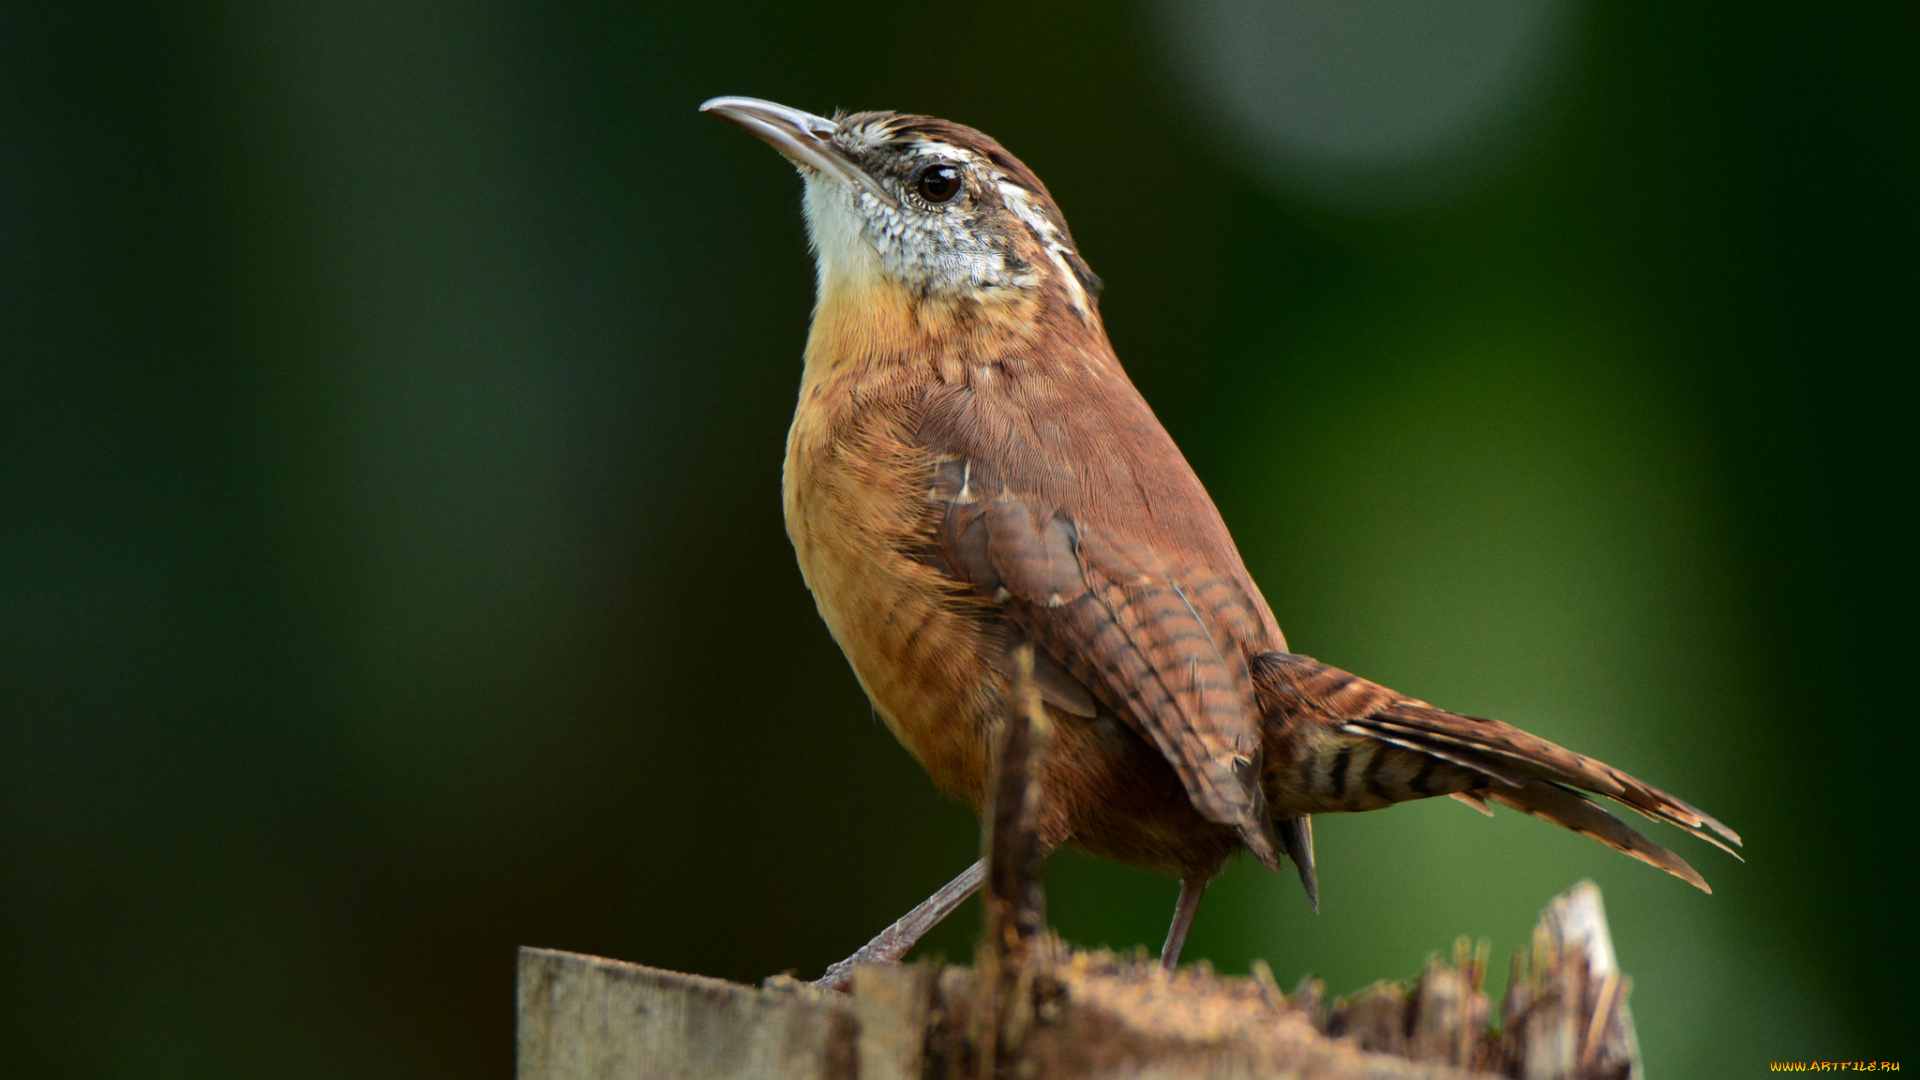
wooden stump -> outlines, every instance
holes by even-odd
[[[755,987],[552,950],[522,949],[519,984],[519,1080],[786,1078],[884,1080],[997,1076],[1044,1080],[1103,1077],[1288,1077],[1300,1080],[1516,1077],[1526,1080],[1636,1080],[1640,1072],[1626,997],[1628,980],[1617,970],[1597,887],[1585,881],[1548,905],[1498,1010],[1481,991],[1487,948],[1457,943],[1448,962],[1435,957],[1416,980],[1375,985],[1351,998],[1326,1003],[1316,982],[1285,996],[1263,964],[1249,977],[1216,976],[1203,963],[1168,976],[1144,956],[1072,951],[1048,936],[1029,946],[1016,979],[1002,962],[990,986],[973,968],[916,965],[859,967],[850,994],[822,991],[782,976]]]

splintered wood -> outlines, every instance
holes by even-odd
[[[1618,971],[1597,886],[1584,881],[1550,903],[1535,930],[1530,954],[1516,956],[1509,990],[1497,1011],[1482,990],[1489,949],[1457,941],[1450,964],[1435,956],[1417,980],[1380,984],[1329,1004],[1317,980],[1286,996],[1264,963],[1244,978],[1218,976],[1204,963],[1169,974],[1143,954],[1073,951],[1046,932],[1039,872],[1045,853],[1034,832],[1035,788],[1051,736],[1023,651],[1009,695],[1009,716],[997,736],[986,855],[985,932],[975,967],[856,965],[848,994],[777,977],[758,988],[563,952],[523,948],[519,962],[519,1080],[612,1080],[670,1077],[686,1080],[903,1080],[1262,1077],[1320,1080],[1505,1077],[1521,1080],[1639,1080],[1638,1052],[1626,1003],[1629,980]]]
[[[783,977],[756,988],[557,951],[523,949],[520,969],[519,1080],[787,1078],[811,1080],[959,1080],[987,1074],[1033,1080],[1109,1077],[1285,1077],[1300,1080],[1401,1080],[1497,1076],[1536,1080],[1637,1080],[1640,1074],[1623,978],[1613,966],[1597,889],[1585,882],[1550,905],[1499,1009],[1480,991],[1487,953],[1459,944],[1450,963],[1436,959],[1412,982],[1377,984],[1350,998],[1327,1002],[1314,981],[1285,996],[1262,964],[1251,977],[1222,977],[1197,964],[1170,976],[1143,954],[1072,951],[1048,936],[1033,943],[1031,973],[1017,1000],[993,999],[976,969],[925,964],[860,966],[848,994],[820,991]],[[1006,1039],[1008,1009],[1021,1016],[1017,1043]],[[992,1000],[998,1025],[980,1024],[981,1002]],[[991,1050],[982,1041],[997,1026]]]

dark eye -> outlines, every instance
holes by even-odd
[[[942,162],[929,165],[919,171],[912,182],[917,194],[929,204],[943,204],[955,198],[963,189],[964,185],[959,168],[951,163]]]

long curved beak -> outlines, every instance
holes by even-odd
[[[714,114],[768,143],[799,167],[839,178],[859,189],[867,191],[886,205],[899,207],[897,199],[868,174],[843,155],[830,141],[839,126],[831,120],[769,101],[749,97],[723,96],[710,99],[699,107],[700,112]]]

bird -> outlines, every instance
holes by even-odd
[[[1177,878],[1181,886],[1160,964],[1176,966],[1206,886],[1242,850],[1275,873],[1289,859],[1315,911],[1319,906],[1311,818],[1446,795],[1489,815],[1496,804],[1560,825],[1712,892],[1691,865],[1601,808],[1601,796],[1736,854],[1740,836],[1701,810],[1620,770],[1499,721],[1452,713],[1291,650],[1206,489],[1119,363],[1098,310],[1101,288],[1040,177],[984,132],[931,116],[881,111],[821,116],[753,97],[721,96],[699,107],[768,143],[799,169],[817,293],[782,476],[784,520],[807,588],[880,718],[941,789],[979,813],[989,789],[993,733],[1005,714],[1017,654],[1028,653],[1054,738],[1039,778],[1038,839]],[[894,961],[981,886],[978,862],[819,980],[844,989],[854,963]]]

